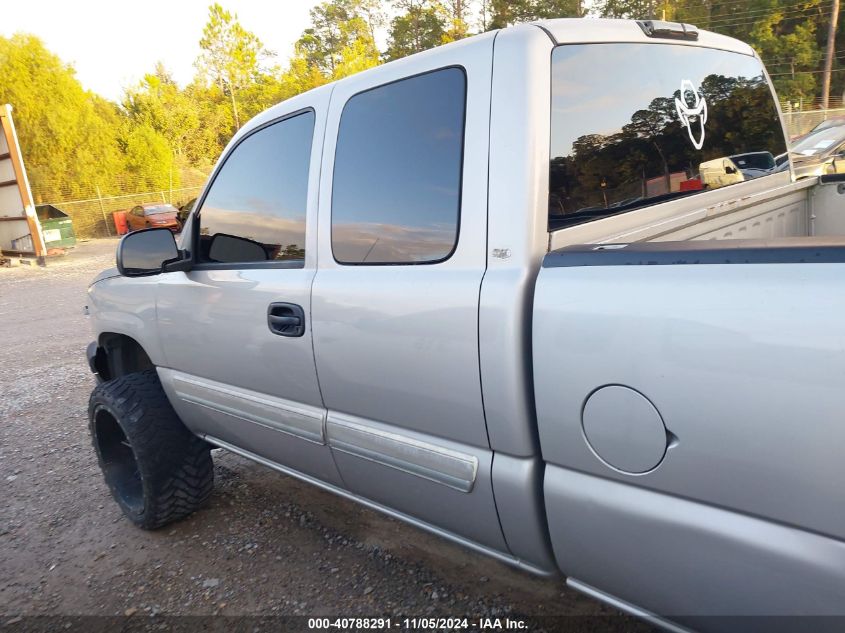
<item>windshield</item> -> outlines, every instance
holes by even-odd
[[[176,213],[177,209],[173,206],[168,204],[161,204],[163,205],[148,206],[144,208],[144,215],[151,215],[167,213]]]
[[[738,53],[674,44],[623,44],[562,45],[553,50],[549,215],[551,230],[776,173],[774,157],[787,151],[776,104],[758,59]]]
[[[817,156],[832,150],[845,140],[845,127],[840,126],[836,126],[817,131],[812,133],[794,145],[792,149],[793,154],[801,156]]]
[[[769,152],[757,152],[753,153],[731,156],[731,160],[741,169],[750,169],[767,171],[773,169],[776,165],[774,156]]]

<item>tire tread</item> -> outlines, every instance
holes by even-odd
[[[102,383],[93,390],[89,402],[89,416],[92,439],[102,469],[103,459],[98,447],[94,425],[95,413],[104,406],[115,418],[122,429],[135,455],[143,486],[144,507],[140,515],[126,507],[111,483],[107,481],[114,497],[128,518],[143,529],[153,530],[185,517],[201,507],[210,497],[213,487],[213,465],[208,444],[185,427],[168,400],[155,369],[148,369]]]

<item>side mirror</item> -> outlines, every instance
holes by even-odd
[[[136,277],[154,275],[164,272],[166,264],[180,261],[180,253],[177,247],[174,236],[170,230],[165,228],[151,228],[129,233],[122,238],[117,248],[116,257],[119,274],[129,277]]]

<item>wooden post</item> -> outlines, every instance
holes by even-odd
[[[107,215],[105,211],[103,202],[99,186],[96,184],[96,192],[103,219],[105,224],[108,236],[111,237],[112,235],[109,224]]]

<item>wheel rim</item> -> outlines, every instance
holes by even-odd
[[[143,510],[143,486],[135,454],[125,434],[114,416],[107,409],[101,408],[96,411],[94,423],[96,440],[102,463],[105,480],[126,507],[135,513],[140,514]]]

